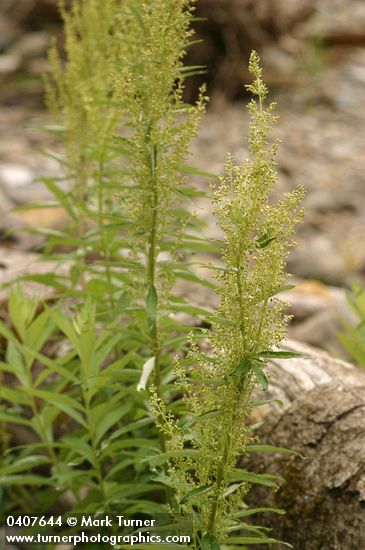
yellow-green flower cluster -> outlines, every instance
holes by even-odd
[[[277,179],[275,155],[277,148],[277,141],[270,145],[268,141],[270,131],[276,120],[274,114],[275,104],[271,103],[265,110],[263,105],[268,91],[262,80],[258,57],[255,52],[251,55],[249,68],[254,77],[254,83],[246,87],[258,98],[257,103],[253,98],[248,107],[251,119],[248,141],[250,157],[242,166],[236,166],[232,158],[228,158],[225,175],[221,179],[220,186],[213,192],[214,210],[218,217],[218,223],[224,233],[225,243],[223,256],[224,268],[218,274],[221,301],[217,314],[212,341],[218,357],[222,356],[222,370],[227,373],[241,361],[254,358],[278,345],[285,336],[287,318],[283,313],[283,303],[276,296],[288,278],[285,267],[288,254],[293,244],[294,231],[302,216],[300,205],[303,194],[302,188],[286,194],[282,200],[276,203],[270,202],[270,196]],[[222,317],[229,322],[221,322]]]
[[[65,48],[67,63],[63,64],[56,47],[52,47],[49,54],[51,70],[46,82],[47,92],[47,100],[49,107],[63,128],[66,153],[67,176],[74,179],[75,197],[81,203],[85,199],[90,180],[100,168],[100,163],[104,163],[110,145],[112,132],[118,127],[118,111],[113,101],[111,68],[120,55],[121,46],[116,37],[115,16],[121,0],[110,0],[103,2],[96,0],[83,0],[79,2],[73,2],[70,10],[65,9],[64,2],[61,2],[61,13],[64,21],[65,37]]]
[[[192,15],[192,0],[141,0],[129,2],[128,17],[123,11],[123,19],[118,28],[128,24],[129,48],[139,50],[138,60],[128,50],[115,73],[115,91],[124,107],[124,123],[128,130],[128,139],[124,140],[129,152],[130,169],[125,179],[127,191],[123,197],[130,219],[135,244],[138,252],[144,250],[150,270],[150,282],[155,283],[153,264],[161,251],[161,245],[175,240],[177,227],[182,226],[188,213],[178,210],[179,194],[185,182],[181,174],[181,167],[188,153],[188,145],[195,133],[204,109],[203,95],[197,105],[188,105],[182,100],[185,75],[183,62],[186,46],[192,33],[190,26]],[[183,218],[179,220],[180,213]]]
[[[249,67],[255,81],[247,87],[256,97],[247,105],[250,115],[249,158],[239,167],[229,155],[226,165],[225,174],[213,192],[214,211],[224,236],[222,267],[216,268],[219,285],[220,304],[214,317],[212,331],[208,332],[211,348],[209,353],[201,353],[195,345],[189,357],[196,365],[185,374],[179,371],[188,411],[192,412],[192,421],[178,432],[172,418],[161,410],[162,405],[156,396],[152,399],[161,416],[170,427],[164,431],[173,435],[167,445],[172,457],[169,461],[169,483],[173,486],[180,504],[179,513],[194,513],[200,522],[194,548],[204,548],[204,542],[214,548],[227,537],[242,506],[243,499],[250,487],[251,473],[236,472],[235,466],[239,457],[247,452],[247,447],[253,440],[252,429],[247,423],[247,418],[252,410],[252,391],[259,382],[265,390],[268,383],[265,368],[268,357],[285,336],[288,318],[284,312],[284,304],[276,296],[284,287],[288,276],[285,269],[287,256],[294,243],[294,231],[302,216],[300,204],[304,191],[300,188],[285,195],[281,201],[273,203],[270,196],[277,179],[275,156],[278,142],[269,143],[269,134],[276,120],[273,103],[265,107],[267,89],[262,79],[258,55],[253,51]]]

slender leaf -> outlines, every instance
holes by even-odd
[[[277,544],[281,544],[292,549],[294,547],[288,543],[276,540],[277,539],[269,538],[264,536],[262,537],[242,536],[240,537],[231,537],[225,541],[225,545],[238,545],[236,544],[242,545],[249,544],[260,545]]]
[[[189,491],[184,495],[180,501],[180,505],[184,504],[189,500],[198,496],[211,492],[213,488],[214,487],[210,485],[208,486],[204,486],[198,487]]]
[[[300,358],[306,357],[302,354],[293,352],[279,351],[265,351],[258,354],[262,357],[266,359],[267,358],[287,359]]]
[[[201,542],[201,546],[202,550],[220,550],[221,548],[220,544],[218,540],[214,534],[208,532],[203,535]]]

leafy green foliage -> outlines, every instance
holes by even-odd
[[[111,326],[99,331],[96,327],[95,308],[90,299],[78,314],[69,316],[58,307],[44,309],[33,299],[25,298],[19,290],[14,290],[9,296],[9,313],[13,329],[1,323],[0,333],[8,342],[4,361],[0,365],[0,371],[9,377],[8,384],[0,389],[1,403],[0,418],[2,422],[21,425],[34,443],[23,445],[9,445],[1,472],[0,485],[10,494],[16,490],[11,487],[21,484],[24,492],[34,485],[40,487],[34,507],[42,511],[49,496],[41,488],[51,486],[56,488],[52,495],[54,502],[66,491],[72,492],[75,503],[74,511],[91,512],[110,509],[117,504],[122,505],[124,510],[134,506],[136,497],[156,491],[146,467],[139,464],[144,455],[158,450],[158,440],[153,437],[149,427],[154,420],[146,415],[143,399],[135,387],[138,378],[140,358],[133,351],[114,362],[109,355],[121,333],[113,334]],[[60,349],[53,358],[43,352],[44,345],[53,339]],[[128,470],[128,483],[124,476]],[[85,496],[85,485],[89,489]]]
[[[358,321],[355,325],[348,322],[342,321],[344,332],[338,334],[338,339],[346,351],[355,361],[361,367],[365,368],[365,290],[361,285],[355,284],[352,288],[352,292],[347,292],[347,300]]]

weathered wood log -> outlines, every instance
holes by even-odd
[[[198,19],[195,25],[198,39],[203,41],[188,51],[187,65],[204,65],[207,69],[207,73],[202,80],[208,82],[209,95],[214,100],[224,97],[229,100],[242,96],[243,83],[250,79],[247,69],[247,61],[253,48],[261,53],[263,46],[277,43],[280,37],[293,29],[296,25],[309,17],[315,11],[315,2],[311,0],[293,0],[286,2],[278,0],[199,0],[196,5],[196,15]],[[196,82],[192,86],[187,80],[187,94],[190,98],[196,88]]]
[[[266,443],[299,451],[306,459],[291,455],[267,454],[254,457],[252,467],[257,472],[278,473],[287,481],[277,493],[268,495],[262,490],[253,491],[255,502],[285,509],[288,513],[283,517],[259,518],[271,526],[275,537],[289,542],[298,550],[365,550],[365,374],[361,369],[302,344],[291,342],[285,348],[307,355],[308,359],[275,360],[270,367],[272,378],[270,397],[281,399],[285,405],[281,408],[274,403],[264,407],[265,423],[259,438]]]

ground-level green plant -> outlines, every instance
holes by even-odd
[[[124,511],[151,510],[152,504],[144,504],[144,495],[159,490],[151,481],[147,468],[140,463],[146,454],[158,448],[158,441],[151,433],[150,427],[153,421],[145,412],[144,399],[136,389],[142,359],[132,349],[121,358],[113,360],[110,355],[115,343],[123,338],[123,333],[112,331],[113,327],[96,328],[95,306],[90,299],[76,315],[62,311],[58,306],[42,308],[37,300],[24,297],[21,291],[15,290],[9,295],[9,311],[12,328],[0,322],[0,335],[7,340],[5,359],[0,364],[0,372],[7,377],[7,385],[0,388],[1,405],[0,420],[13,426],[11,443],[4,454],[0,480],[1,486],[6,488],[10,510],[15,506],[24,513],[31,511],[42,513],[48,510],[68,491],[75,511],[91,513],[123,506]],[[56,349],[54,356],[44,353],[45,344]],[[16,434],[20,426],[23,434]]]
[[[340,342],[346,351],[355,361],[361,367],[365,368],[365,291],[364,287],[358,284],[354,284],[351,292],[347,292],[347,301],[351,308],[357,319],[357,323],[352,324],[348,322],[342,321],[344,329],[344,331],[338,334],[338,337]]]
[[[274,104],[264,107],[267,91],[262,79],[258,56],[252,53],[249,68],[255,80],[248,88],[256,97],[248,106],[251,119],[249,138],[250,159],[237,167],[229,156],[226,166],[226,173],[213,193],[214,208],[218,218],[218,223],[224,234],[223,265],[217,268],[218,289],[220,305],[213,319],[212,331],[207,334],[212,351],[203,354],[195,344],[190,354],[195,361],[194,368],[184,369],[178,366],[179,382],[189,416],[181,421],[176,419],[153,390],[151,402],[162,431],[167,439],[166,452],[151,458],[151,465],[166,464],[157,479],[172,488],[176,497],[172,510],[178,516],[190,515],[194,517],[194,537],[193,548],[197,550],[218,549],[224,544],[240,547],[250,544],[274,543],[260,527],[242,523],[242,519],[253,513],[244,506],[244,499],[252,484],[263,483],[275,486],[275,476],[255,474],[236,467],[239,458],[252,452],[270,450],[255,443],[254,427],[246,421],[257,404],[251,395],[258,383],[266,390],[269,381],[265,369],[269,357],[291,358],[292,354],[276,350],[283,338],[288,318],[283,312],[285,304],[276,297],[285,286],[287,276],[285,269],[286,257],[293,244],[294,228],[301,218],[300,202],[303,194],[302,188],[285,195],[284,200],[273,204],[268,200],[277,178],[275,163],[276,144],[268,145],[268,134],[275,120],[273,113]]]

